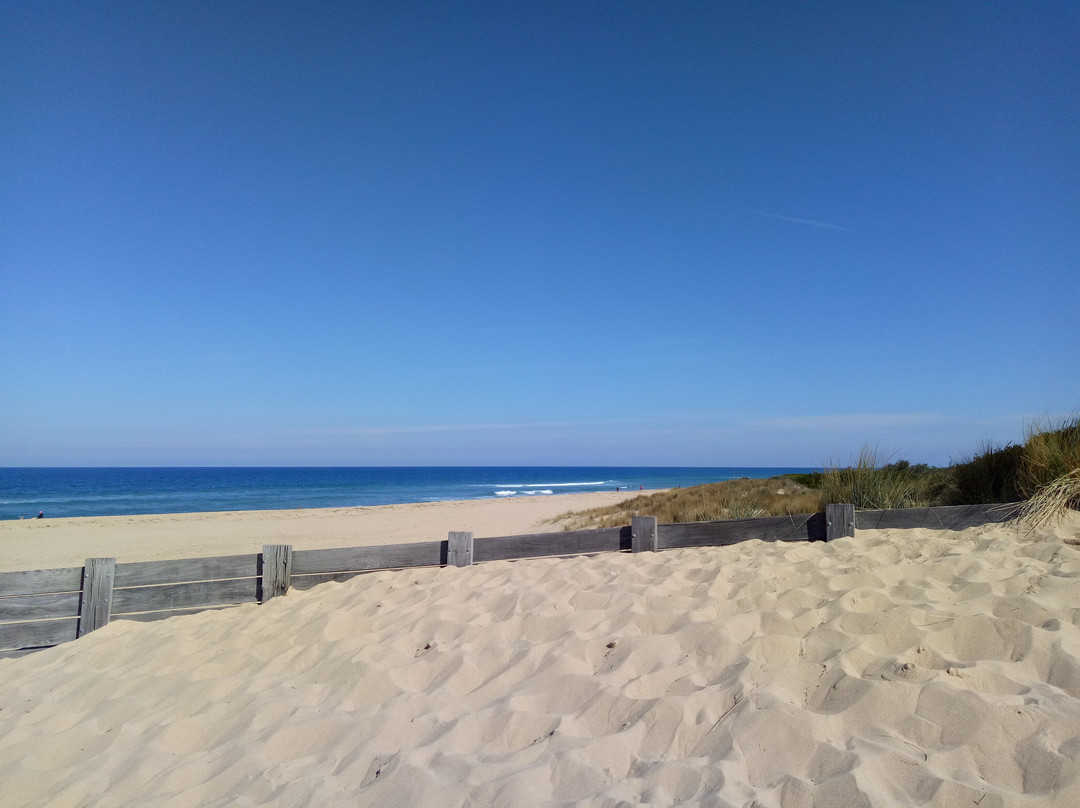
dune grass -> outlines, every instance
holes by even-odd
[[[1036,422],[1028,426],[1023,444],[995,448],[985,444],[977,454],[949,468],[948,504],[963,504],[987,502],[1017,502],[1031,499],[1050,486],[1080,469],[1080,416],[1074,416],[1059,423]]]
[[[818,510],[820,492],[790,478],[780,477],[768,479],[754,479],[744,478],[640,495],[613,506],[563,513],[551,521],[556,524],[562,523],[565,530],[626,525],[634,515],[656,516],[660,523],[690,522],[759,517],[769,515],[812,513]]]
[[[1023,457],[1019,470],[1019,487],[1027,500],[1021,511],[1021,517],[1033,525],[1038,526],[1059,522],[1069,510],[1080,510],[1080,416],[1076,416],[1056,428],[1046,428],[1040,425],[1029,428]]]
[[[941,504],[972,504],[998,502],[1014,502],[1023,498],[1019,483],[1019,469],[1024,452],[1024,445],[1009,445],[997,449],[988,443],[984,443],[977,452],[948,468],[948,486]]]
[[[820,512],[827,503],[850,503],[861,509],[886,509],[968,504],[1024,502],[1018,512],[1033,524],[1047,524],[1060,519],[1069,509],[1080,510],[1080,416],[1074,416],[1059,423],[1035,423],[1028,427],[1024,443],[996,448],[987,443],[962,461],[941,469],[905,461],[886,462],[877,450],[866,446],[850,466],[830,465],[825,471],[760,480],[746,478],[637,496],[615,506],[565,513],[552,520],[568,529],[627,525],[633,515],[655,515],[662,524]]]
[[[1021,508],[1020,517],[1034,527],[1039,527],[1058,523],[1065,517],[1069,510],[1080,510],[1080,469],[1076,469],[1062,475],[1037,491]]]
[[[860,509],[887,509],[921,507],[931,504],[938,500],[947,486],[947,476],[943,470],[923,465],[913,465],[906,461],[882,463],[878,451],[866,446],[852,465],[846,467],[832,466],[822,473],[820,486],[822,507],[828,503],[849,503]]]
[[[1043,488],[1076,473],[1080,468],[1080,416],[1076,416],[1055,427],[1051,425],[1037,424],[1029,428],[1019,475],[1019,488],[1025,496],[1030,497]]]

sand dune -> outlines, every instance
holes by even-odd
[[[118,622],[71,644],[0,664],[0,789],[4,806],[450,806],[621,805],[780,806],[1071,806],[1080,804],[1080,550],[1062,540],[1080,538],[1080,516],[1065,526],[1031,537],[998,525],[959,532],[870,531],[825,545],[746,543],[735,547],[482,564],[472,567],[376,573],[251,606],[145,624]]]

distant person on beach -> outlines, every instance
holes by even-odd
[[[39,511],[39,513],[37,517],[36,518],[40,519],[44,518],[43,511]]]

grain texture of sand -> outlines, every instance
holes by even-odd
[[[729,547],[480,564],[471,567],[373,573],[254,605],[149,623],[117,622],[70,644],[0,663],[0,789],[4,806],[624,806],[1070,806],[1080,804],[1080,548],[1080,517],[1033,536],[1002,525],[960,531],[869,531],[830,543],[747,543]]]

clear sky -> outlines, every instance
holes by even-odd
[[[408,465],[419,464],[812,465],[848,461],[865,443],[914,462],[947,463],[989,442],[1020,440],[1026,421],[1080,409],[1080,4],[1065,2],[832,3],[828,2],[39,2],[0,3],[0,465]]]

